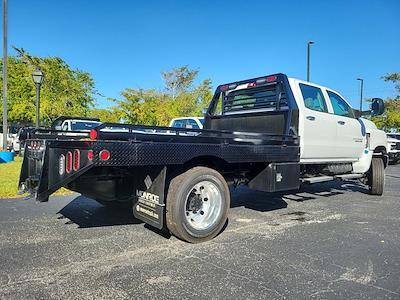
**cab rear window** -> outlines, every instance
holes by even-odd
[[[287,106],[287,101],[284,93],[282,91],[280,94],[280,98],[277,92],[277,84],[272,85],[249,88],[245,89],[237,90],[231,92],[224,97],[223,105],[224,109],[224,113],[247,110],[260,109],[269,109],[273,110],[281,108],[284,106]],[[278,97],[279,99],[279,105],[278,102]]]

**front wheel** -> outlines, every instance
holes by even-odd
[[[228,186],[222,175],[218,172],[212,169],[204,167],[194,167],[172,179],[169,186],[166,205],[166,220],[167,226],[170,232],[177,237],[188,242],[194,243],[203,242],[212,239],[221,231],[227,220],[227,214],[230,204],[230,194]]]
[[[378,157],[373,157],[372,160],[371,165],[368,176],[368,182],[370,194],[375,195],[382,195],[383,193],[385,175],[384,172],[384,164],[382,159]]]

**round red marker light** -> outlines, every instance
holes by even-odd
[[[93,150],[89,150],[87,154],[88,160],[91,161],[92,161],[94,157]]]
[[[110,156],[110,152],[107,150],[101,150],[99,154],[100,159],[104,161],[105,161],[109,160]]]
[[[94,140],[98,138],[97,137],[98,135],[96,130],[95,129],[91,129],[90,132],[90,136],[89,134],[90,138],[90,139]]]

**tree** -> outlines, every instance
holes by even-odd
[[[122,118],[121,114],[120,113],[115,107],[110,107],[112,108],[104,109],[100,109],[96,108],[92,109],[89,113],[90,117],[96,118],[100,119],[101,122],[108,122],[117,123],[121,122]]]
[[[383,80],[387,82],[388,81],[390,81],[394,83],[395,85],[396,91],[397,89],[398,95],[396,97],[397,99],[400,98],[400,72],[396,72],[398,73],[394,73],[388,74],[382,77]]]
[[[8,118],[10,122],[17,123],[33,123],[35,116],[35,87],[31,77],[32,71],[38,67],[42,69],[45,74],[45,79],[41,89],[41,100],[40,113],[42,125],[48,125],[56,118],[62,115],[66,115],[87,116],[94,105],[94,96],[98,94],[95,88],[95,83],[92,77],[89,73],[79,70],[71,68],[65,61],[58,57],[41,57],[33,56],[21,48],[15,48],[17,55],[8,57]]]
[[[122,99],[113,99],[117,106],[113,108],[120,113],[121,119],[128,123],[152,125],[168,125],[171,119],[183,116],[201,116],[203,108],[207,107],[212,97],[211,80],[207,79],[203,80],[199,85],[193,87],[193,83],[198,74],[198,70],[192,70],[187,66],[174,68],[170,71],[160,73],[164,79],[165,91],[160,91],[153,89],[148,90],[127,88],[121,92]]]
[[[395,84],[396,92],[397,90],[397,95],[393,98],[389,98],[385,100],[386,113],[382,116],[374,117],[373,120],[377,126],[377,127],[388,131],[392,129],[397,129],[395,130],[400,131],[400,72],[388,74],[381,78],[385,81],[390,81]]]
[[[171,93],[172,97],[175,99],[177,93],[188,90],[197,76],[198,74],[198,70],[191,70],[187,65],[182,67],[174,68],[170,71],[164,72],[160,72],[167,90]]]

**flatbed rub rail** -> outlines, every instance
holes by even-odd
[[[299,138],[294,135],[266,134],[262,133],[242,132],[220,130],[216,130],[187,128],[180,128],[161,126],[138,125],[114,123],[104,123],[91,130],[90,139],[103,140],[121,140],[142,141],[146,140],[151,141],[152,137],[155,140],[163,137],[169,140],[169,142],[184,142],[209,143],[222,142],[227,143],[231,142],[236,143],[245,142],[249,142],[253,144],[257,144],[265,142],[276,144],[287,143],[297,145],[299,144]],[[125,130],[123,131],[112,130],[108,131],[103,130],[108,128]]]
[[[66,131],[53,129],[41,128],[37,128],[39,129],[34,129],[30,134],[30,138],[28,139],[76,139],[89,138],[89,132],[81,131]]]

